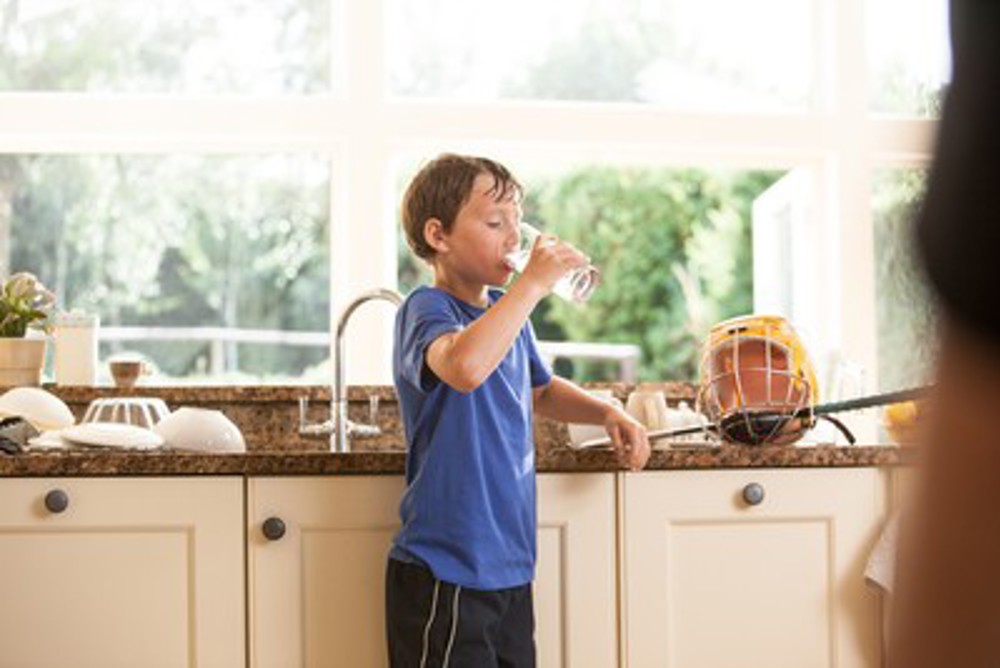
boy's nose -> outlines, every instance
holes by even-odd
[[[509,232],[508,241],[510,241],[515,248],[519,247],[521,242],[521,235],[520,228],[519,224],[515,223],[509,227]]]

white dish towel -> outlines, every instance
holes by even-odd
[[[864,573],[867,584],[880,588],[886,594],[891,594],[894,586],[896,556],[899,518],[897,514],[890,518],[883,530],[875,546],[869,556]]]
[[[898,512],[889,519],[869,557],[864,571],[864,575],[866,583],[881,593],[882,641],[882,656],[887,656],[890,621],[889,614],[888,596],[893,592],[895,577],[899,516]]]

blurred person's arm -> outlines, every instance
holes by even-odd
[[[1000,344],[952,321],[945,324],[937,379],[927,420],[918,483],[912,506],[904,509],[897,563],[897,576],[892,612],[892,640],[888,657],[891,668],[955,667],[970,668],[1000,666]]]

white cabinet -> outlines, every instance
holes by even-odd
[[[628,667],[715,668],[761,666],[772,668],[874,668],[879,662],[877,599],[863,584],[863,566],[877,535],[884,509],[884,484],[877,468],[811,469],[650,472],[624,475],[624,648]]]
[[[542,668],[609,668],[618,665],[617,607],[616,482],[614,473],[593,474],[543,474],[538,477],[538,562],[534,591],[538,664]]]
[[[386,665],[384,629],[384,571],[404,484],[402,476],[226,477],[0,479],[0,666],[37,667],[191,666],[273,668]],[[731,666],[874,668],[879,663],[877,601],[863,583],[862,571],[884,516],[889,475],[874,468],[763,469],[538,475],[538,571],[534,589],[539,667],[725,668]]]
[[[398,525],[398,504],[405,484],[401,476],[338,476],[334,477],[299,477],[251,478],[248,482],[247,516],[250,659],[250,668],[274,668],[352,666],[387,666],[384,630],[384,580],[387,550]],[[279,537],[272,527],[272,540],[263,533],[264,523],[273,517],[284,524],[284,534]]]
[[[386,666],[384,627],[384,576],[387,551],[398,524],[398,505],[404,486],[403,478],[397,476],[252,478],[248,486],[248,534],[250,666],[257,668],[300,666]],[[535,597],[539,666],[574,666],[606,668],[617,664],[615,474],[539,475],[539,561]],[[272,541],[264,535],[264,523],[271,518],[280,518],[285,533]]]
[[[177,478],[39,479],[0,478],[0,662],[3,666],[73,668],[205,666],[234,668],[245,665],[243,483],[239,478]]]

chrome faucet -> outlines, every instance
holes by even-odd
[[[334,356],[334,382],[330,410],[332,419],[320,424],[307,424],[306,417],[308,399],[303,397],[299,401],[300,416],[299,433],[303,436],[330,435],[330,452],[349,453],[350,436],[366,437],[380,434],[381,430],[376,424],[378,397],[373,395],[370,400],[370,424],[355,423],[348,420],[348,409],[347,390],[345,382],[345,346],[344,337],[349,320],[356,309],[366,302],[380,299],[390,302],[397,307],[402,304],[403,298],[398,292],[390,289],[378,288],[361,294],[344,309],[337,322],[335,337]]]

